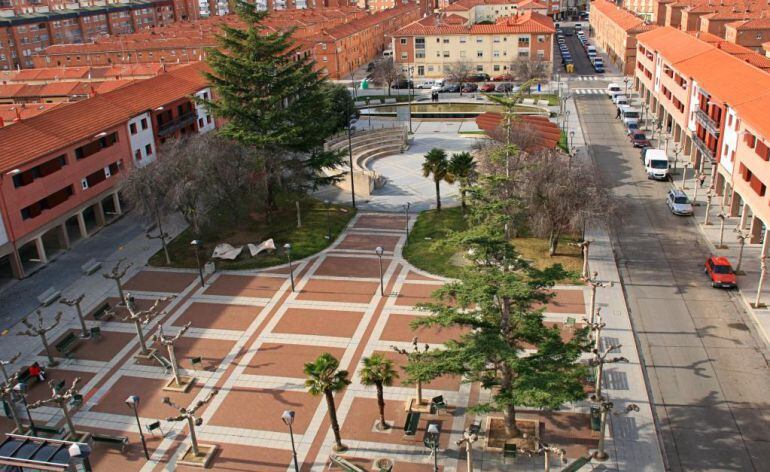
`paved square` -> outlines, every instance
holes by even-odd
[[[187,393],[163,391],[162,387],[167,383],[168,379],[153,379],[142,377],[123,375],[110,387],[109,392],[99,399],[98,403],[92,407],[90,411],[130,416],[131,412],[126,405],[125,400],[129,395],[140,395],[141,399],[138,410],[139,417],[163,419],[174,415],[174,409],[162,403],[162,397],[168,397],[174,402],[181,405],[190,405],[201,388],[199,384],[194,385]],[[168,427],[168,422],[163,425]],[[201,408],[200,412],[205,411]]]
[[[127,281],[123,282],[123,288],[125,292],[137,291],[179,293],[197,279],[197,274],[190,272],[156,271],[144,270],[139,272]]]
[[[197,302],[190,305],[172,325],[180,326],[190,322],[192,327],[204,329],[216,329],[242,331],[246,329],[260,313],[262,308],[253,306],[241,305],[230,305],[215,303],[207,303]]]
[[[402,237],[376,234],[368,234],[348,233],[335,248],[339,249],[370,251],[373,255],[376,247],[382,247],[386,251],[394,252],[397,241]]]
[[[304,390],[296,391],[290,391],[275,389],[253,389],[237,387],[226,394],[225,400],[209,422],[210,425],[281,432],[285,432],[287,428],[280,417],[284,410],[294,410],[296,415],[293,425],[294,432],[301,435],[306,431],[312,417],[322,398],[310,396]]]
[[[238,297],[271,298],[275,293],[287,279],[283,277],[259,276],[252,276],[223,274],[216,279],[213,284],[207,287],[204,292],[207,295],[214,295]]]
[[[349,337],[353,335],[363,316],[362,312],[319,309],[288,308],[272,331],[276,333],[317,335],[320,336]]]
[[[390,314],[382,333],[380,339],[386,341],[391,341],[410,342],[416,336],[420,343],[443,343],[452,339],[457,339],[464,332],[469,331],[458,327],[454,327],[444,328],[440,326],[424,327],[418,327],[415,331],[410,324],[422,317],[414,315]]]
[[[362,278],[379,278],[379,272],[380,268],[378,258],[361,258],[337,256],[328,256],[315,272],[315,275],[322,276],[328,276]],[[383,257],[383,271],[386,271],[390,263],[390,258]]]
[[[406,222],[405,217],[401,217],[380,215],[361,215],[353,225],[353,229],[374,229],[397,230],[404,230]]]
[[[345,281],[343,290],[343,285],[338,281],[310,279],[296,299],[300,300],[355,303],[369,303],[373,295],[379,288],[379,282],[361,282]]]
[[[291,451],[287,450],[231,444],[222,444],[218,452],[212,469],[226,471],[239,471],[282,472],[286,472],[292,460]],[[186,466],[177,466],[176,471],[181,472],[200,472],[202,469],[196,467]]]
[[[106,362],[111,360],[124,348],[131,342],[136,341],[136,334],[132,332],[119,332],[102,330],[100,338],[80,339],[71,354],[72,357],[77,359]],[[80,336],[80,329],[71,329],[64,333],[51,343],[51,347],[57,357],[62,355],[56,351],[55,346],[66,336],[71,333]],[[39,355],[45,355],[45,351],[40,351]]]
[[[44,382],[37,381],[27,382],[28,390],[28,395],[27,400],[29,403],[50,398],[52,393],[49,384],[50,381],[59,382],[64,381],[67,388],[71,386],[75,378],[79,377],[81,380],[79,384],[81,388],[91,380],[96,375],[91,372],[76,371],[58,367],[56,368],[50,368],[46,369],[47,380]]]
[[[305,363],[311,362],[325,352],[332,354],[335,358],[340,359],[344,353],[344,349],[331,347],[293,344],[286,344],[264,343],[260,347],[244,371],[245,374],[254,375],[261,375],[296,378],[304,379],[306,377],[303,371]]]

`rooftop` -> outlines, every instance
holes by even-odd
[[[544,34],[555,33],[554,22],[548,17],[532,11],[526,11],[515,15],[499,18],[495,24],[458,24],[454,21],[448,22],[438,16],[427,16],[401,28],[394,35],[404,36],[419,35],[455,35],[468,34],[472,35],[516,33]]]

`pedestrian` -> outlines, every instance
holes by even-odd
[[[702,172],[698,175],[698,177],[699,187],[702,188],[706,179],[706,174]]]
[[[617,108],[616,117],[614,118],[619,119],[621,115],[621,111],[619,107]]]

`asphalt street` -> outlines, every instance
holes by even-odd
[[[630,145],[610,101],[603,95],[574,95],[586,139],[602,179],[617,195],[622,219],[612,224],[614,249],[646,374],[663,447],[670,471],[752,471],[767,470],[770,458],[770,406],[768,399],[770,380],[764,342],[759,341],[741,301],[733,292],[712,288],[703,272],[703,263],[711,251],[691,217],[676,217],[669,212],[663,199],[670,183],[647,180],[642,168],[639,151]],[[606,82],[581,82],[571,87],[606,87]]]

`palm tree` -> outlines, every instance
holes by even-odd
[[[449,172],[458,180],[460,185],[461,203],[462,209],[465,210],[466,206],[466,200],[465,198],[468,188],[475,180],[477,175],[476,168],[476,163],[472,155],[467,152],[461,152],[459,153],[454,153],[449,163]]]
[[[304,368],[304,372],[308,377],[305,382],[305,386],[311,395],[316,396],[323,394],[326,398],[327,406],[336,444],[334,448],[337,452],[346,450],[348,448],[341,443],[340,430],[336,412],[336,407],[334,401],[334,393],[342,390],[351,383],[346,370],[337,370],[339,366],[339,362],[335,357],[328,353],[322,353],[315,361],[305,364]]]
[[[446,153],[443,149],[434,148],[424,155],[425,159],[422,166],[423,176],[428,177],[432,175],[435,183],[437,206],[437,210],[441,211],[440,186],[440,182],[443,180],[451,184],[454,180],[453,176],[449,171],[449,162]]]
[[[377,390],[377,398],[380,418],[377,425],[378,429],[388,429],[390,426],[386,423],[384,410],[385,406],[383,391],[383,386],[391,386],[398,375],[393,366],[394,362],[378,352],[369,357],[364,357],[362,360],[363,367],[360,373],[361,383],[366,386],[375,386]]]

